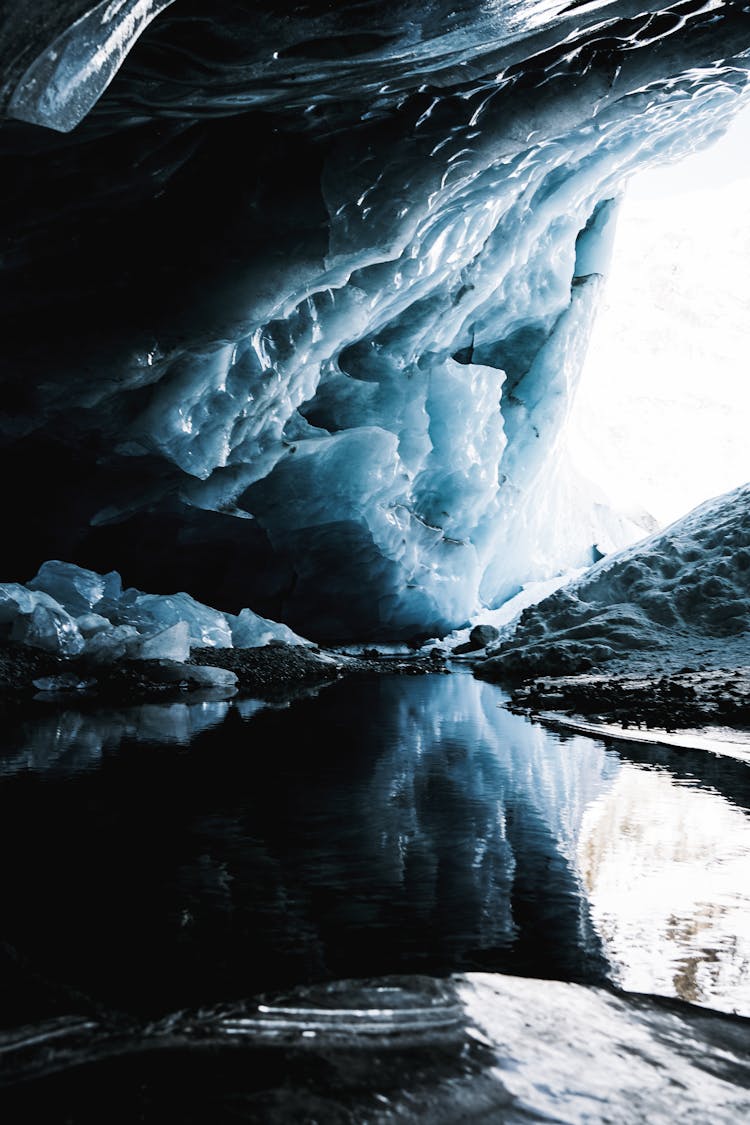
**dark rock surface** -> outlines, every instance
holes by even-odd
[[[4,1060],[2,1110],[7,1123],[43,1119],[48,1123],[130,1122],[251,1122],[257,1125],[377,1125],[399,1122],[439,1125],[539,1122],[645,1125],[681,1119],[697,1125],[731,1125],[750,1114],[750,1021],[674,1002],[558,982],[468,972],[442,981],[414,976],[338,982],[206,1011],[177,1013],[146,1027],[102,1014],[86,1019],[73,1017],[0,1035]]]
[[[617,724],[625,730],[662,730],[666,732],[720,725],[746,732],[750,739],[750,667],[707,669],[686,668],[674,673],[636,673],[617,675],[544,676],[513,687],[511,691],[512,709],[533,715],[543,712],[561,712],[570,718],[579,716],[604,724]]]
[[[481,624],[473,627],[471,630],[468,641],[457,646],[453,651],[455,655],[462,655],[478,651],[483,649],[499,638],[499,630],[491,625]]]

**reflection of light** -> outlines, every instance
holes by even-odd
[[[750,449],[747,438],[750,397],[747,356],[750,321],[750,223],[746,208],[750,179],[750,111],[744,110],[718,144],[679,163],[634,179],[621,208],[610,276],[596,323],[570,426],[570,448],[575,464],[624,511],[647,510],[661,524],[670,522],[706,499],[750,480]]]
[[[716,794],[680,785],[668,775],[624,765],[612,788],[600,796],[585,812],[579,841],[578,862],[589,896],[592,921],[615,968],[616,981],[626,990],[670,995],[715,1008],[750,1014],[750,825],[743,813]]]

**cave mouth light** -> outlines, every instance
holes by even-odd
[[[586,476],[597,483],[614,507],[641,521],[646,512],[657,526],[665,526],[708,498],[750,480],[750,379],[747,372],[750,347],[750,218],[746,208],[750,184],[750,109],[743,109],[718,143],[676,164],[644,173],[632,180],[621,207],[610,275],[596,322],[568,430],[569,449],[575,465]]]

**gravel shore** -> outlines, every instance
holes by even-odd
[[[512,710],[533,715],[543,711],[583,717],[591,721],[619,725],[624,729],[663,730],[667,732],[721,725],[750,732],[750,665],[737,668],[729,666],[709,669],[685,668],[670,674],[634,672],[611,675],[605,673],[562,677],[538,677],[510,688]]]
[[[81,658],[65,659],[28,646],[8,643],[0,646],[0,700],[7,702],[43,696],[85,696],[121,703],[139,700],[180,697],[194,688],[180,673],[196,666],[226,669],[237,677],[236,691],[268,698],[294,695],[296,690],[336,680],[348,675],[379,673],[421,675],[427,672],[446,671],[445,656],[439,653],[398,657],[382,655],[370,648],[361,656],[274,641],[260,648],[194,648],[186,666],[170,661],[122,660],[112,664],[92,664]]]

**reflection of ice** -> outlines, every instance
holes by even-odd
[[[744,814],[716,794],[676,783],[668,774],[624,765],[613,787],[596,801],[585,813],[579,848],[579,862],[590,899],[591,916],[615,965],[618,982],[624,989],[670,995],[716,1008],[750,1014],[750,827]]]
[[[0,776],[14,774],[23,770],[46,770],[53,769],[74,772],[98,764],[105,750],[115,752],[126,739],[143,742],[166,743],[188,745],[196,735],[222,722],[231,706],[225,701],[208,698],[206,692],[199,702],[149,703],[121,709],[102,708],[89,712],[67,709],[42,714],[5,733],[0,761]]]
[[[686,786],[665,770],[636,768],[598,739],[554,734],[503,708],[500,689],[463,672],[450,675],[359,677],[280,707],[250,700],[197,700],[113,710],[37,708],[35,721],[6,723],[0,765],[7,810],[26,785],[15,786],[11,774],[37,770],[34,793],[60,794],[50,804],[88,837],[89,793],[100,793],[119,824],[120,788],[95,778],[101,758],[114,759],[123,744],[187,746],[203,732],[198,753],[128,754],[124,772],[130,792],[145,792],[157,782],[185,795],[182,802],[157,801],[142,810],[134,835],[106,834],[97,816],[98,852],[90,872],[59,843],[22,882],[57,889],[62,882],[86,907],[78,924],[108,950],[122,943],[118,909],[102,908],[98,861],[106,855],[106,869],[129,868],[144,839],[173,841],[158,870],[150,858],[129,890],[131,917],[147,908],[151,927],[139,951],[183,1000],[211,974],[204,964],[216,954],[217,988],[252,963],[266,988],[270,964],[285,985],[303,963],[310,978],[412,970],[490,966],[505,972],[592,981],[615,973],[625,989],[658,992],[713,1006],[750,1011],[750,922],[744,922],[750,827],[732,802],[739,763],[709,756],[710,781],[730,795]],[[680,768],[699,772],[701,760],[682,757]],[[180,957],[174,957],[174,928],[179,927]]]
[[[471,917],[471,927],[480,946],[502,945],[519,938],[519,923],[513,918],[512,899],[520,894],[526,901],[526,928],[556,926],[562,940],[576,944],[587,958],[597,944],[587,918],[585,898],[576,869],[576,844],[585,807],[607,787],[619,768],[619,758],[598,742],[583,738],[570,738],[564,746],[557,737],[498,706],[502,697],[495,687],[460,673],[447,677],[427,677],[417,682],[398,676],[383,682],[380,698],[382,721],[379,738],[387,747],[377,759],[361,814],[379,836],[381,860],[392,870],[394,882],[408,888],[415,909],[426,918],[442,905]]]
[[[733,1125],[749,1119],[747,1028],[727,1017],[708,1019],[697,1009],[668,1010],[656,1003],[630,1000],[596,988],[583,988],[575,984],[472,972],[459,979],[457,987],[468,1013],[498,1051],[497,1074],[513,1101],[511,1114],[499,1109],[482,1118],[487,1121],[544,1122],[571,1125],[683,1125]]]

